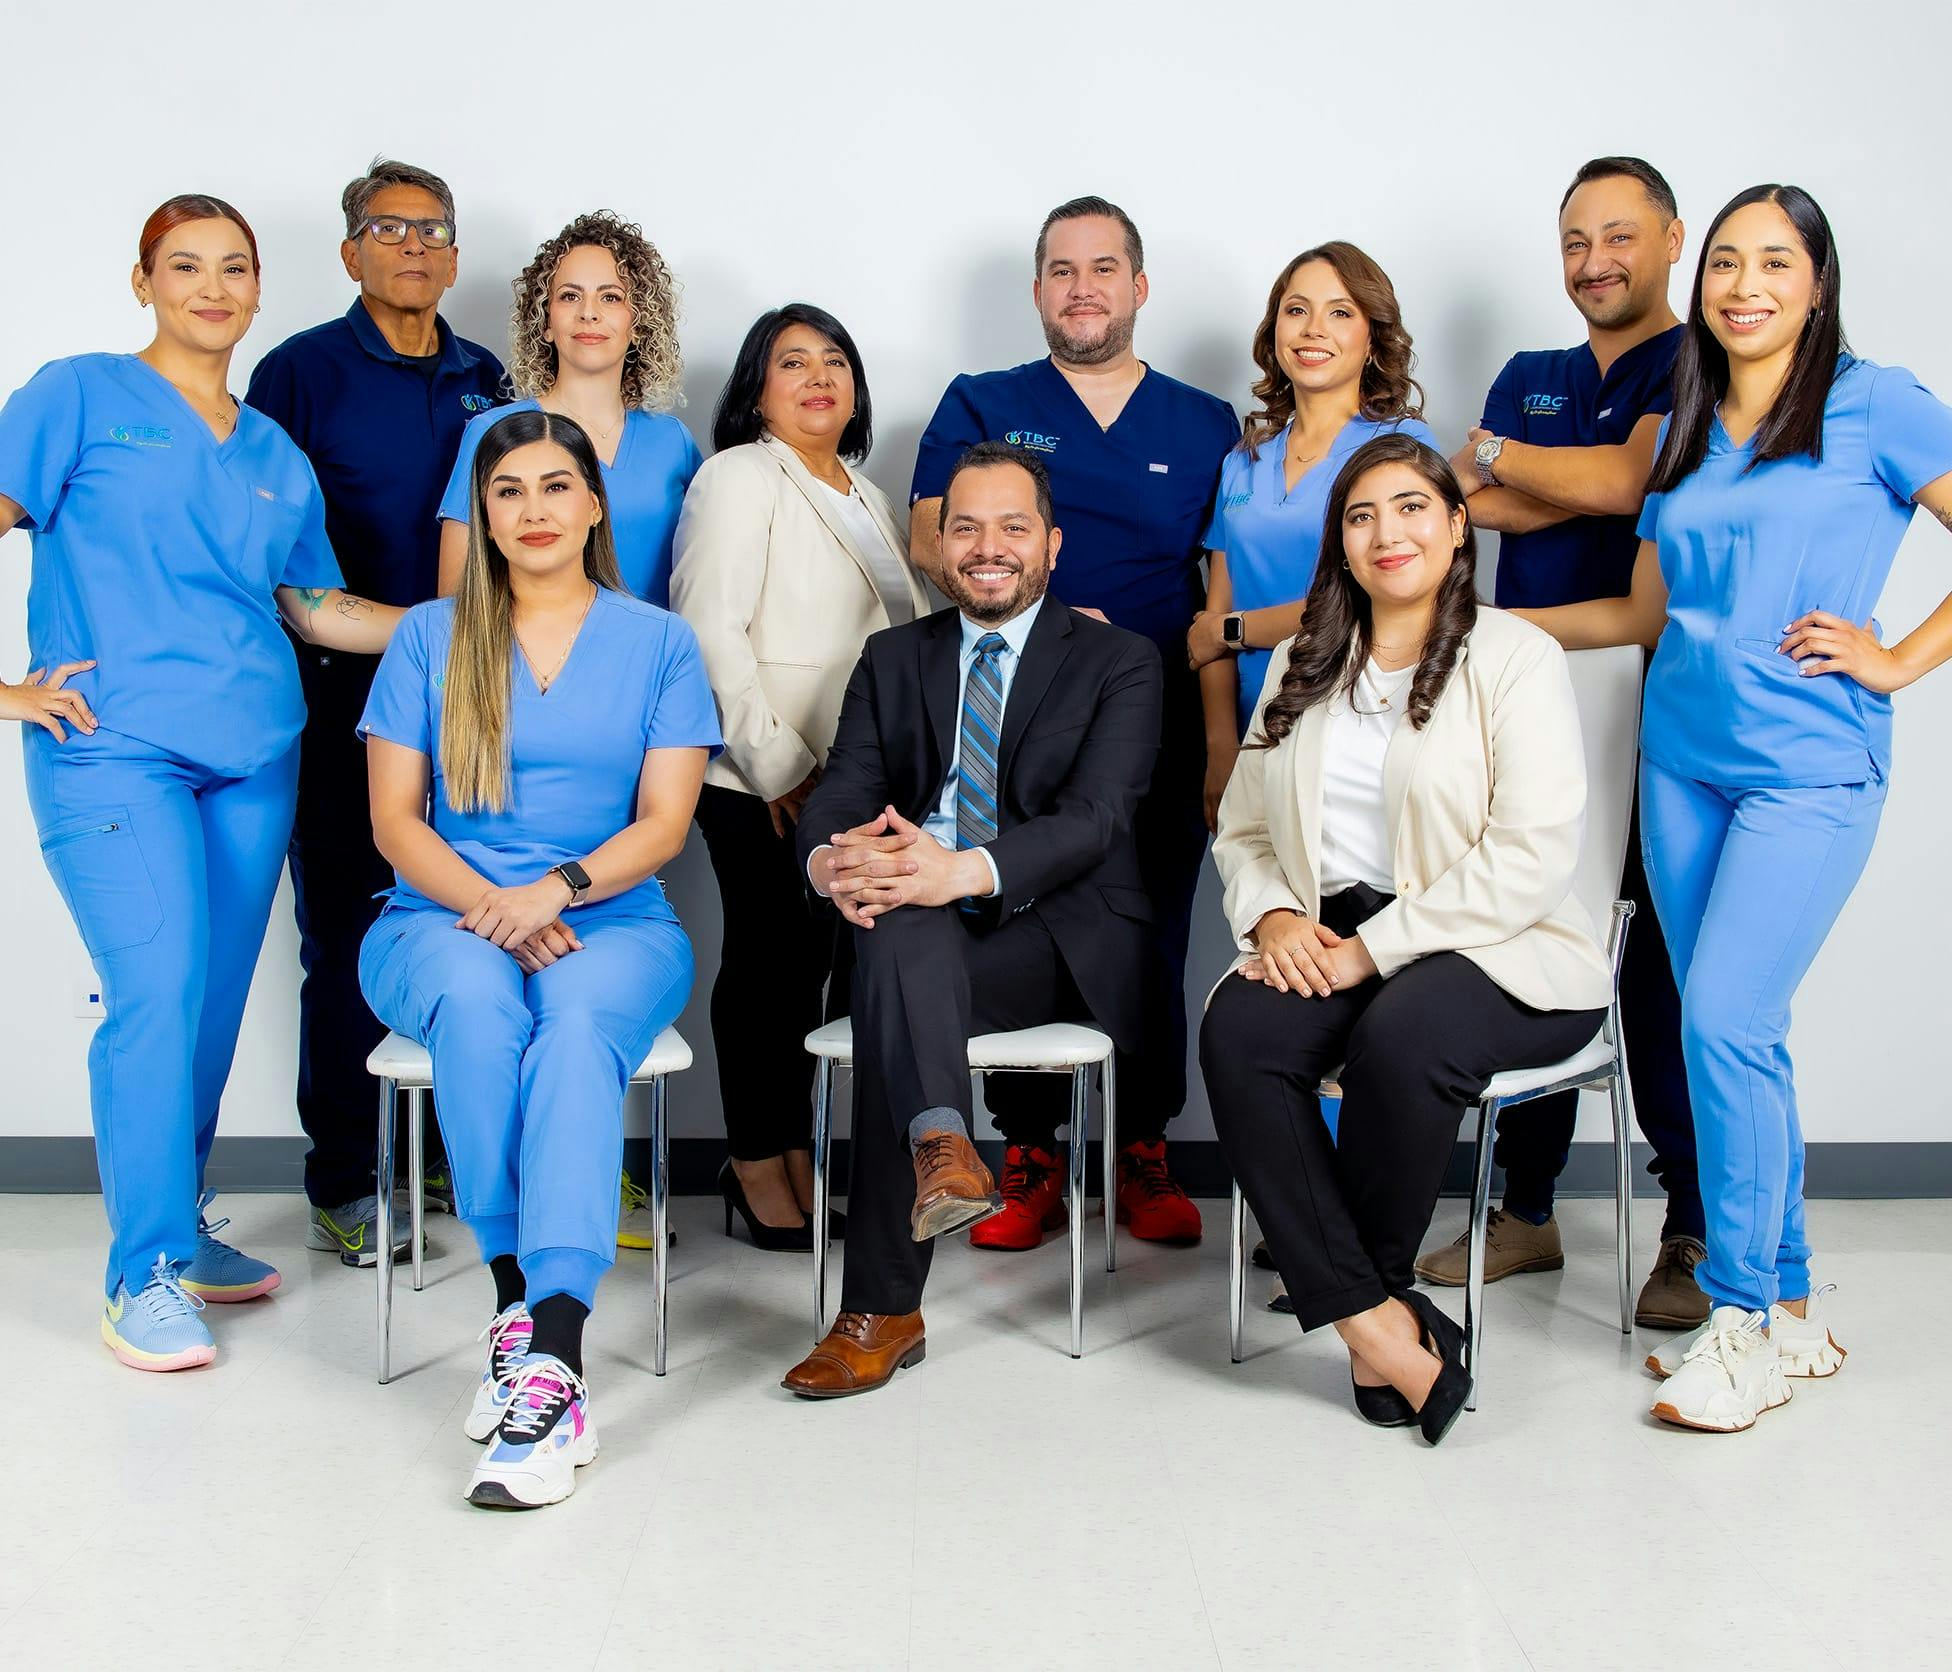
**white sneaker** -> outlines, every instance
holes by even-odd
[[[1685,1334],[1673,1338],[1655,1349],[1644,1361],[1645,1368],[1658,1379],[1667,1379],[1677,1372],[1691,1351],[1711,1334],[1713,1326],[1712,1320]]]
[[[1734,1432],[1751,1428],[1760,1413],[1784,1405],[1791,1397],[1775,1342],[1764,1326],[1764,1314],[1730,1306],[1715,1307],[1706,1326],[1663,1388],[1663,1398],[1652,1406],[1652,1415],[1671,1424],[1705,1431]]]
[[[1800,1378],[1825,1378],[1835,1374],[1848,1354],[1835,1340],[1823,1315],[1823,1300],[1835,1286],[1831,1285],[1812,1292],[1806,1301],[1806,1317],[1798,1318],[1778,1304],[1770,1309],[1770,1333],[1776,1344],[1784,1376]]]
[[[463,1427],[467,1438],[483,1444],[495,1434],[508,1407],[514,1380],[528,1353],[533,1329],[532,1320],[520,1301],[493,1318],[477,1339],[489,1339],[488,1357]]]
[[[599,1446],[584,1382],[558,1358],[532,1354],[518,1370],[500,1426],[474,1472],[464,1496],[478,1507],[522,1509],[557,1503],[575,1490],[575,1470],[595,1460]]]

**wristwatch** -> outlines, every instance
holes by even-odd
[[[1223,645],[1230,651],[1238,652],[1245,648],[1245,628],[1244,615],[1235,611],[1224,616],[1221,623],[1221,634]]]
[[[1475,464],[1484,485],[1498,485],[1495,468],[1506,439],[1498,436],[1492,436],[1477,444],[1474,455]]]
[[[588,873],[580,863],[573,861],[566,861],[551,868],[551,873],[561,878],[572,892],[568,906],[574,907],[582,903],[593,885]]]

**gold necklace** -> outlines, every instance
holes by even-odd
[[[560,656],[546,675],[537,672],[537,665],[519,631],[511,624],[511,629],[524,657],[536,678],[539,694],[546,694],[566,663],[594,601],[596,589],[593,584],[581,615]]]
[[[598,426],[581,413],[566,407],[562,411],[588,431],[593,432],[599,442],[607,442],[617,431],[628,415],[628,409],[621,410],[618,418],[607,427]]]

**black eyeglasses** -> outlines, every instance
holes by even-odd
[[[404,243],[410,230],[416,231],[423,246],[434,249],[444,249],[452,246],[455,236],[454,222],[443,219],[405,219],[397,217],[380,217],[368,220],[362,230],[371,234],[379,244],[394,246]]]

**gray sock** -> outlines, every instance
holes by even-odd
[[[906,1130],[911,1148],[917,1145],[926,1137],[933,1134],[969,1135],[967,1124],[958,1110],[947,1107],[935,1107],[923,1111],[912,1119]]]

